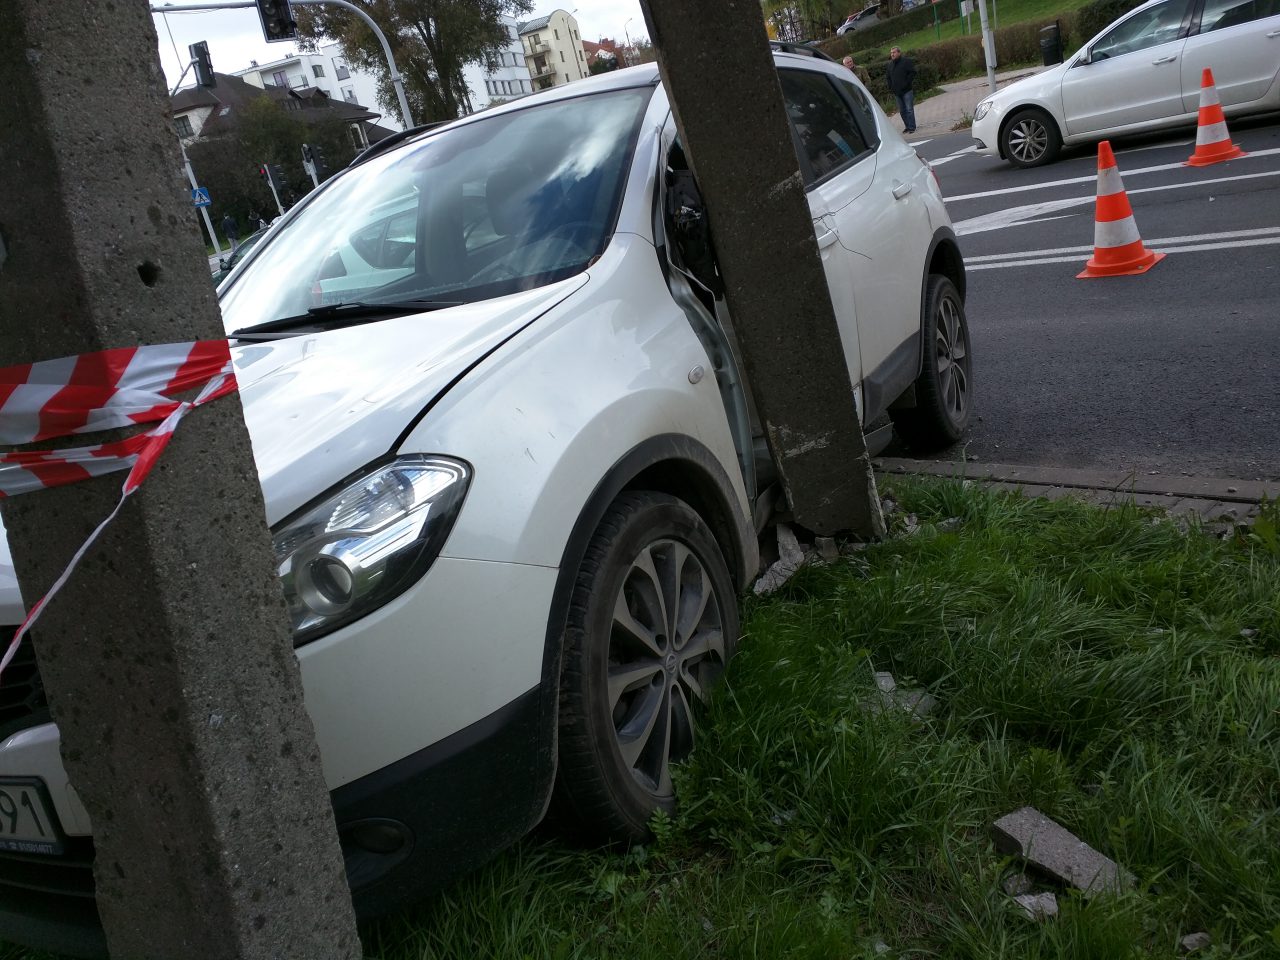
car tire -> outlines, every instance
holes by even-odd
[[[909,447],[920,452],[931,452],[950,446],[962,436],[969,423],[972,407],[971,351],[963,300],[952,281],[944,276],[932,273],[928,278],[923,307],[922,330],[924,348],[921,372],[914,383],[916,406],[889,409],[896,432]]]
[[[575,582],[566,626],[559,695],[558,765],[552,815],[563,829],[583,841],[632,843],[650,840],[649,822],[656,810],[673,811],[675,799],[670,780],[670,763],[684,758],[693,747],[694,710],[723,672],[736,644],[739,623],[735,591],[724,556],[709,527],[686,502],[658,492],[627,492],[618,497],[605,514],[586,551]]]
[[[1017,167],[1028,168],[1043,165],[1055,160],[1062,146],[1061,137],[1056,122],[1044,111],[1034,108],[1023,108],[1011,116],[1002,129],[1000,146],[1002,154],[1008,162]]]

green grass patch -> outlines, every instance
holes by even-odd
[[[1252,532],[1223,540],[1135,508],[1104,511],[1070,501],[1044,502],[955,482],[894,479],[888,491],[921,526],[831,565],[806,567],[776,595],[746,601],[743,644],[709,710],[698,751],[677,776],[684,801],[675,819],[657,822],[655,843],[628,851],[579,850],[537,834],[429,902],[365,929],[367,957],[388,960],[464,958],[586,960],[938,958],[1175,958],[1184,934],[1206,929],[1215,943],[1197,958],[1280,958],[1280,510],[1270,505]],[[1067,891],[1057,919],[1035,924],[1016,913],[999,883],[1015,866],[993,850],[989,823],[1024,804],[1034,805],[1137,875],[1135,890],[1085,900]],[[900,710],[874,711],[873,670],[892,670],[900,686],[922,687],[939,701],[924,721]]]

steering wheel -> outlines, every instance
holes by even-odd
[[[517,272],[512,265],[528,262],[537,265],[540,259],[538,247],[542,247],[548,252],[555,252],[557,244],[570,246],[552,265],[562,264],[578,259],[585,260],[591,254],[591,244],[599,230],[599,225],[586,220],[564,222],[541,236],[534,231],[528,231],[509,254],[483,268],[469,278],[470,283],[489,283],[514,278],[541,270],[528,270]]]

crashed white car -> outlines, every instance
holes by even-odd
[[[219,286],[305,687],[358,911],[368,916],[428,892],[528,832],[554,801],[587,838],[642,839],[653,812],[674,804],[670,765],[691,750],[699,703],[724,669],[738,638],[737,596],[758,572],[757,534],[769,521],[778,486],[743,379],[705,217],[656,69],[649,65],[584,80],[373,149],[291,211]],[[967,426],[972,402],[963,263],[935,178],[847,70],[818,58],[776,54],[859,413],[875,444],[887,440],[890,418],[908,442],[933,448],[954,441]],[[0,819],[0,938],[84,956],[103,950],[93,899],[91,824],[64,775],[31,644],[26,644],[0,685],[0,809],[16,812]],[[15,624],[23,613],[6,555],[0,571],[0,623]]]
[[[1015,166],[1032,167],[1053,161],[1063,145],[1091,142],[1110,137],[1196,123],[1203,70],[1210,67],[1226,117],[1280,109],[1280,0],[1149,0],[1112,24],[1063,63],[1004,88],[977,105],[971,132],[983,153],[997,154]]]

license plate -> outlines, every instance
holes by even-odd
[[[0,850],[42,854],[60,854],[63,850],[63,839],[43,782],[37,779],[0,779]]]

